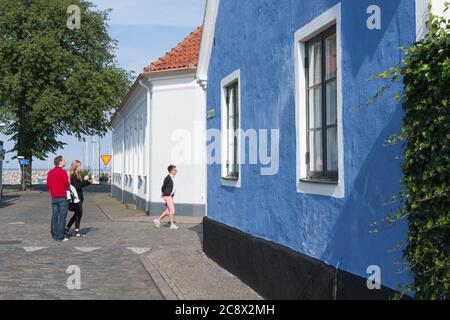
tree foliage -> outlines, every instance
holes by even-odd
[[[404,253],[407,263],[407,269],[412,271],[414,282],[406,290],[415,294],[417,299],[450,299],[450,293],[450,178],[450,31],[450,20],[430,14],[427,25],[428,31],[425,37],[408,49],[404,49],[405,57],[401,66],[394,67],[378,76],[379,78],[392,80],[373,98],[380,96],[396,81],[403,81],[403,91],[398,93],[398,99],[402,101],[404,112],[402,134],[390,137],[391,143],[401,142],[405,144],[402,168],[404,175],[401,190],[398,197],[403,202],[398,210],[386,218],[387,224],[392,224],[401,219],[409,219],[408,241]],[[446,11],[450,5],[446,2]]]
[[[29,159],[35,158],[44,159],[48,153],[55,153],[63,144],[57,139],[61,135],[73,135],[79,139],[85,135],[102,135],[107,132],[110,113],[118,106],[128,87],[130,75],[116,66],[114,54],[116,43],[109,35],[107,23],[109,11],[97,11],[91,2],[81,0],[0,0],[0,121],[7,122],[6,134],[11,136],[15,144],[12,151]],[[67,22],[70,15],[67,10],[70,5],[77,5],[81,10],[81,29],[68,29]]]

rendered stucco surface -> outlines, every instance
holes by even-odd
[[[397,273],[403,267],[393,263],[401,257],[401,250],[391,251],[399,241],[405,239],[407,228],[406,222],[374,235],[370,233],[371,223],[385,216],[393,206],[386,204],[398,190],[401,177],[400,161],[395,158],[401,154],[401,146],[387,146],[385,141],[391,134],[399,132],[402,113],[401,108],[393,97],[395,89],[371,106],[363,106],[364,102],[381,88],[383,81],[368,81],[370,77],[399,63],[402,57],[399,47],[411,45],[415,38],[415,4],[413,0],[342,0],[342,35],[344,158],[345,170],[345,198],[339,199],[323,196],[296,193],[296,153],[294,32],[338,2],[330,0],[255,0],[251,1],[228,0],[221,1],[216,27],[215,42],[209,67],[207,109],[216,108],[216,116],[206,122],[208,128],[220,128],[220,82],[226,76],[239,68],[241,76],[241,129],[280,129],[280,170],[275,176],[260,176],[260,165],[242,165],[241,188],[223,187],[220,181],[220,164],[208,165],[208,217],[259,237],[279,243],[328,263],[365,278],[368,265],[380,265],[382,273],[382,284],[392,287],[410,282],[410,276],[407,272]],[[382,13],[382,30],[367,30],[367,7],[374,4],[380,6]]]

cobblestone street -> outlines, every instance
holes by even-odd
[[[0,299],[204,299],[208,298],[213,299],[248,299],[259,298],[256,294],[233,276],[227,273],[204,256],[201,250],[202,227],[199,219],[179,217],[180,230],[175,231],[165,228],[157,229],[151,224],[152,217],[147,217],[135,210],[127,209],[117,201],[111,198],[104,187],[90,187],[86,193],[85,209],[81,228],[86,238],[73,238],[63,243],[54,242],[50,235],[50,200],[47,192],[37,191],[22,193],[8,188],[0,205]],[[67,286],[67,279],[73,274],[66,272],[69,266],[79,266],[81,273],[81,290],[70,290]],[[197,274],[191,270],[199,269]]]
[[[11,191],[6,193],[6,203],[0,204],[0,299],[162,299],[160,293],[138,259],[138,254],[127,248],[140,247],[150,248],[152,244],[145,236],[148,225],[115,223],[108,220],[91,199],[100,195],[92,193],[88,193],[82,225],[86,238],[81,239],[71,238],[69,242],[59,243],[52,241],[49,231],[50,212],[49,199],[47,193],[35,192],[24,194]],[[67,278],[71,275],[66,273],[67,268],[72,265],[80,266],[81,272],[81,290],[69,290],[66,286]]]

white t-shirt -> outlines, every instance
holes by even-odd
[[[176,189],[175,185],[176,186],[175,182],[175,178],[171,173],[170,176],[173,182],[173,189],[171,195],[172,196],[176,195],[175,194]]]

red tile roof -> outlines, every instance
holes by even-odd
[[[193,69],[197,67],[200,47],[200,45],[203,28],[200,26],[186,38],[174,48],[162,57],[152,63],[144,69],[144,73],[149,73],[170,70],[191,68]]]

